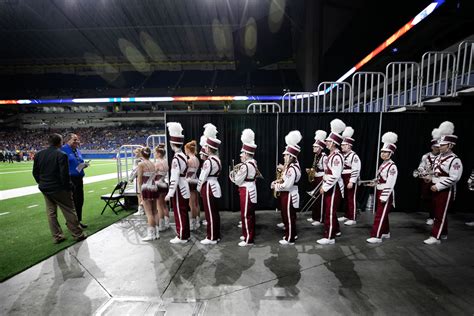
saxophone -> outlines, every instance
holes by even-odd
[[[286,162],[281,169],[281,167],[277,167],[276,172],[276,178],[275,182],[279,183],[283,183],[283,177],[284,173],[286,170],[288,166],[288,165]],[[273,194],[274,198],[278,198],[279,194],[279,192],[274,189],[273,190]]]
[[[318,164],[321,157],[321,155],[316,154],[315,153],[313,162],[311,168],[306,168],[306,171],[308,175],[308,181],[311,183],[315,180],[317,165]]]

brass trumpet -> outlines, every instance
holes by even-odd
[[[423,170],[415,169],[413,172],[413,177],[416,178],[425,178],[430,177],[434,175],[434,172],[431,170]]]

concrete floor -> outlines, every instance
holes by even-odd
[[[171,231],[163,232],[159,241],[143,242],[139,239],[145,234],[145,217],[131,216],[0,284],[0,315],[273,315],[428,315],[472,315],[474,311],[474,229],[465,226],[466,214],[449,215],[449,239],[440,245],[430,246],[421,243],[429,234],[429,227],[424,224],[424,213],[394,213],[390,215],[392,238],[376,245],[366,244],[372,221],[372,214],[363,213],[355,227],[344,227],[335,245],[321,246],[315,242],[322,234],[322,227],[313,227],[306,220],[306,216],[299,216],[297,227],[299,239],[294,246],[280,246],[278,242],[283,232],[274,225],[280,221],[279,213],[272,211],[258,211],[257,216],[257,235],[255,247],[238,248],[240,229],[236,227],[239,217],[237,213],[222,212],[222,241],[214,246],[203,246],[198,241],[204,237],[204,227],[193,233],[192,241],[185,245],[173,245],[168,242],[175,234]]]

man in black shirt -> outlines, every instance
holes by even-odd
[[[58,134],[51,134],[48,139],[50,147],[39,152],[35,155],[33,169],[33,175],[45,200],[49,225],[55,243],[59,243],[66,240],[57,219],[57,206],[59,206],[66,220],[66,224],[74,239],[78,241],[85,239],[86,237],[81,228],[75,211],[72,193],[72,186],[69,174],[68,156],[60,150],[62,142],[62,137]]]

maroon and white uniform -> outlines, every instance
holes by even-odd
[[[198,182],[197,172],[199,168],[200,162],[199,164],[199,159],[195,156],[190,156],[188,160],[187,161],[187,166],[186,179],[188,182],[190,187],[190,191],[196,191]]]
[[[360,174],[361,167],[361,163],[360,159],[356,153],[352,150],[347,153],[343,154],[344,160],[344,165],[342,173],[342,177],[345,189],[343,203],[344,217],[350,220],[356,220],[356,214],[357,210],[356,203],[357,188],[357,184]],[[351,189],[347,188],[348,183],[353,183],[353,187]]]
[[[395,196],[394,189],[398,174],[398,170],[394,162],[390,160],[385,161],[380,165],[377,173],[376,200],[376,210],[373,227],[371,231],[371,237],[381,238],[381,234],[388,234],[390,231],[388,215],[395,205]]]
[[[221,171],[221,163],[219,158],[214,155],[210,155],[207,160],[204,161],[200,174],[197,189],[201,194],[202,199],[205,212],[205,217],[208,224],[207,227],[207,239],[214,241],[220,239],[220,215],[216,203],[216,199],[221,197],[221,188],[217,178]]]
[[[334,152],[328,155],[327,161],[327,165],[323,179],[323,183],[322,187],[325,193],[323,199],[325,215],[324,226],[324,238],[330,239],[334,239],[336,234],[340,232],[340,229],[336,211],[339,207],[344,193],[344,186],[342,178],[343,162],[343,157],[338,149],[334,151]]]
[[[190,229],[187,209],[188,207],[188,201],[190,194],[189,185],[185,178],[187,169],[187,162],[186,155],[181,151],[175,153],[171,165],[171,172],[169,188],[167,196],[171,198],[176,225],[177,236],[179,239],[186,240],[190,238]]]
[[[324,171],[327,166],[327,156],[323,151],[319,156],[315,166],[312,167],[315,168],[315,177],[313,182],[311,184],[313,190],[323,181]],[[315,221],[324,222],[323,194],[314,203],[312,207],[312,219]]]
[[[425,181],[425,179],[420,179],[421,196],[422,206],[423,210],[429,213],[429,218],[432,219],[434,218],[433,203],[433,193],[431,190],[431,186],[433,185],[432,181]],[[434,162],[438,155],[434,155],[431,151],[422,156],[418,169],[421,173],[421,171],[433,170]]]
[[[296,231],[296,211],[299,207],[300,198],[298,190],[298,183],[301,178],[301,169],[298,161],[291,162],[286,169],[283,176],[283,183],[275,183],[275,191],[280,192],[279,199],[281,207],[281,211],[283,222],[285,226],[285,240],[291,243],[295,241]]]
[[[463,170],[463,166],[461,161],[457,155],[451,152],[449,154],[439,154],[435,160],[433,169],[434,173],[432,180],[438,191],[433,192],[434,212],[434,222],[431,235],[439,240],[441,235],[447,235],[448,231],[447,224],[447,214],[451,201],[454,200],[456,191],[456,183],[460,180]]]
[[[242,228],[242,236],[244,237],[244,241],[249,244],[254,243],[255,231],[255,209],[257,201],[256,177],[257,175],[257,163],[254,159],[250,159],[241,164],[239,169],[235,174],[233,179],[230,180],[239,187],[240,205]]]
[[[155,165],[156,172],[156,177],[155,181],[157,185],[158,189],[158,191],[161,195],[163,193],[167,194],[168,192],[169,174],[168,176],[169,168],[166,160],[161,158],[156,160]]]

